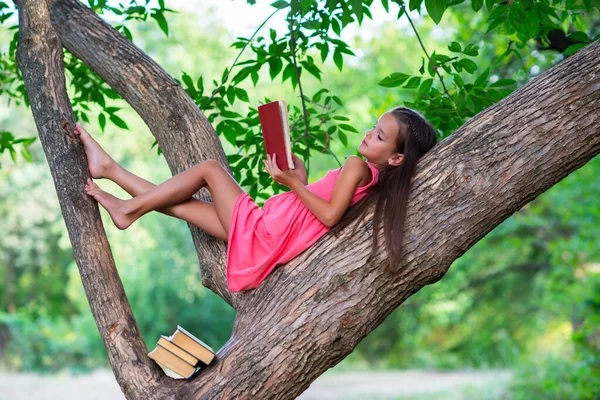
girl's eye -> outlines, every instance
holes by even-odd
[[[381,141],[382,139],[379,134],[378,137]]]

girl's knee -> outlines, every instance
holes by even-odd
[[[206,168],[210,170],[216,170],[220,169],[222,170],[223,168],[216,160],[212,159],[208,159],[204,161],[199,165],[203,165]]]

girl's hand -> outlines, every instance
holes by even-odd
[[[308,184],[307,174],[305,166],[303,162],[299,157],[294,154],[292,154],[292,158],[294,163],[295,169],[292,171],[296,176],[304,185]]]
[[[281,171],[277,165],[276,160],[276,154],[274,153],[272,157],[267,154],[267,160],[262,160],[268,172],[274,181],[282,184],[286,186],[291,188],[291,185],[293,185],[293,182],[298,180],[298,177],[290,170],[285,171]]]

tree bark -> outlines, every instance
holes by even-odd
[[[68,130],[72,117],[65,91],[61,65],[56,62],[58,42],[51,34],[45,41],[40,40],[52,30],[43,23],[45,31],[34,38],[26,35],[28,24],[21,20],[20,62],[42,143],[47,154],[88,298],[118,381],[128,398],[192,399],[239,398],[284,399],[297,397],[321,374],[344,359],[366,335],[374,329],[405,300],[424,286],[438,281],[454,261],[502,221],[600,152],[600,43],[596,41],[534,79],[499,103],[478,114],[451,136],[437,145],[420,161],[411,196],[406,226],[405,259],[392,274],[384,269],[386,256],[384,246],[371,263],[366,263],[372,237],[372,217],[362,220],[356,235],[350,237],[349,228],[337,238],[327,234],[312,247],[286,265],[278,268],[255,290],[241,293],[236,299],[237,315],[232,337],[217,353],[216,361],[187,381],[175,381],[164,377],[142,352],[142,344],[100,225],[97,207],[81,190],[86,170],[82,148]],[[132,74],[132,85],[153,84],[155,78]],[[143,59],[135,67],[147,74],[152,73]],[[92,273],[94,259],[105,260]],[[116,65],[118,61],[107,57],[101,62]],[[180,152],[194,152],[193,147],[181,147]],[[68,0],[55,0],[54,4],[67,4]],[[52,53],[42,49],[46,45],[55,49]]]
[[[17,59],[23,78],[40,138],[51,172],[73,249],[74,255],[94,318],[107,350],[109,361],[125,395],[129,398],[152,398],[157,395],[158,382],[169,380],[147,356],[147,349],[134,319],[112,256],[100,217],[97,203],[84,192],[83,188],[89,175],[82,145],[73,134],[74,118],[71,105],[66,92],[62,47],[58,38],[52,29],[46,3],[35,0],[15,0],[19,11],[19,43],[17,51]],[[156,385],[146,385],[147,381],[154,381]]]

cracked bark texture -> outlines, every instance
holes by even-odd
[[[225,284],[214,272],[211,279],[213,289],[238,310],[231,339],[218,351],[215,362],[185,382],[166,378],[148,358],[111,257],[95,203],[81,192],[87,173],[83,150],[70,131],[72,112],[65,92],[59,41],[53,37],[45,15],[35,13],[40,4],[31,7],[31,20],[39,22],[44,30],[39,32],[20,15],[22,30],[19,59],[43,146],[46,152],[88,298],[117,380],[128,399],[215,399],[248,398],[285,399],[298,397],[320,375],[351,353],[357,344],[405,300],[426,285],[437,282],[446,273],[451,263],[501,222],[600,152],[600,44],[598,40],[539,76],[497,104],[475,116],[451,136],[438,144],[420,161],[410,200],[406,228],[405,259],[392,274],[384,271],[385,247],[371,263],[366,263],[372,237],[372,217],[366,217],[353,237],[347,229],[339,238],[326,234],[312,248],[273,272],[257,289],[230,296],[218,288]],[[169,95],[186,102],[183,90],[173,87],[165,93],[143,88],[171,79],[136,47],[117,40],[112,46],[126,46],[139,60],[131,66],[123,65],[117,49],[87,64],[112,85],[122,85],[121,91],[128,101],[139,101],[134,107],[140,114],[168,106]],[[62,42],[71,51],[81,45],[77,57],[93,57],[82,53],[104,53],[101,37],[111,30],[104,24],[85,26],[97,16],[73,0],[49,0],[52,23]],[[166,143],[181,141],[169,162],[175,170],[184,169],[202,147],[205,155],[222,152],[215,138],[194,128],[175,136],[163,122],[147,120],[154,134]],[[111,82],[105,73],[126,76],[125,81]],[[222,261],[210,265],[224,274]],[[202,113],[191,106],[178,112]],[[135,91],[146,93],[135,100]],[[98,38],[86,42],[87,34]],[[209,245],[197,251],[211,251]],[[70,15],[66,20],[55,13]],[[162,111],[168,120],[171,111]],[[75,18],[70,11],[82,13]],[[127,67],[138,72],[120,70]]]

